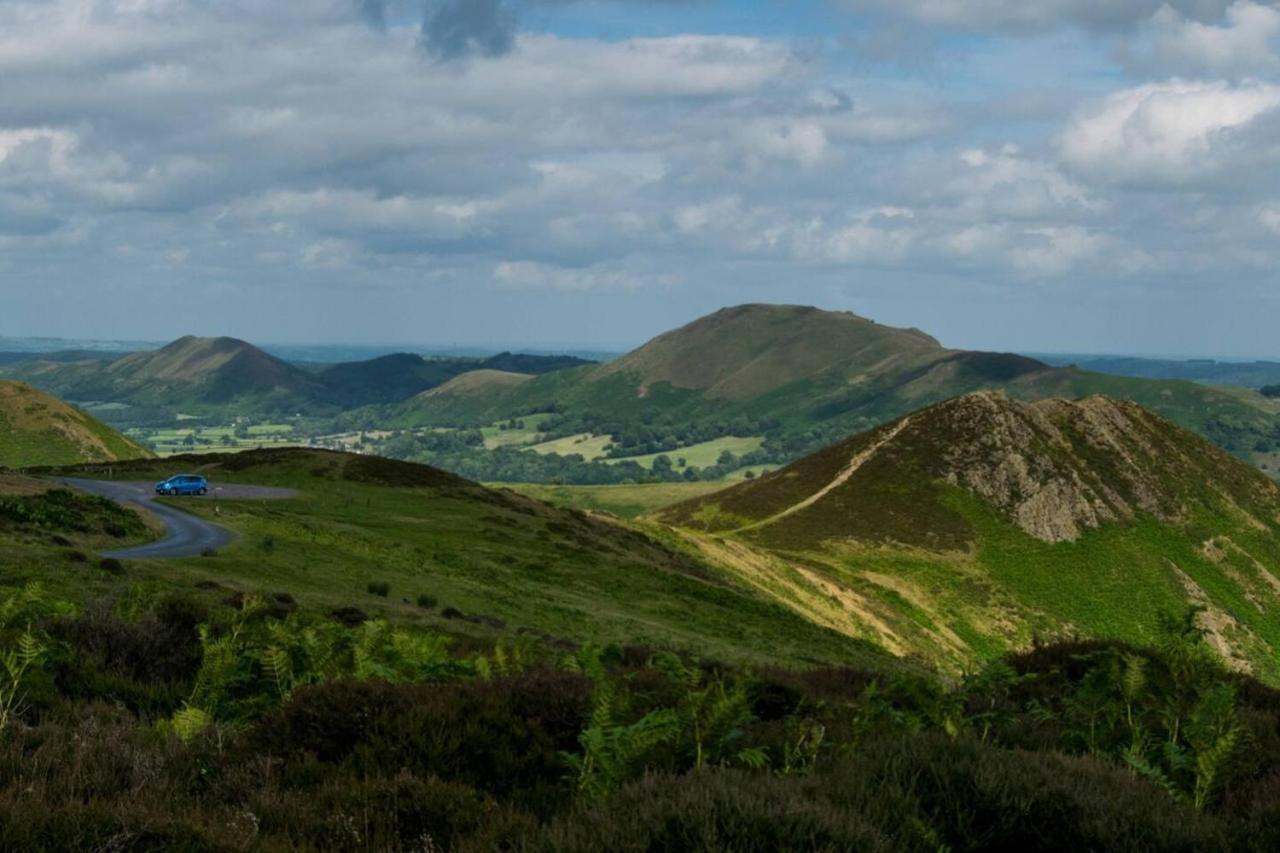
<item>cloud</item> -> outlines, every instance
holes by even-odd
[[[1258,82],[1238,84],[1174,80],[1119,91],[1076,115],[1062,135],[1059,146],[1064,160],[1081,174],[1100,182],[1134,186],[1207,187],[1220,183],[1235,184],[1243,180],[1254,181],[1276,163],[1275,122],[1280,104],[1280,85]]]
[[[1187,17],[1168,6],[1161,7],[1141,28],[1135,43],[1124,48],[1120,54],[1128,66],[1139,71],[1237,77],[1263,74],[1280,70],[1280,8],[1241,0],[1227,8],[1223,21],[1206,23]]]
[[[678,14],[652,15],[636,0],[580,8],[585,20],[609,19],[609,38],[585,37],[586,24],[555,30],[566,14],[530,15],[535,0],[470,4],[400,0],[268,4],[238,0],[0,0],[0,333],[59,313],[40,306],[57,295],[83,324],[113,321],[140,334],[160,321],[207,315],[211,331],[282,336],[266,312],[235,311],[242,298],[300,304],[297,336],[341,336],[351,317],[377,316],[377,334],[411,339],[454,334],[452,312],[475,312],[463,337],[494,339],[490,324],[516,303],[522,314],[543,305],[548,339],[588,326],[602,337],[630,337],[637,312],[650,312],[654,328],[735,299],[838,302],[848,294],[898,301],[895,320],[917,323],[920,306],[962,306],[971,293],[1018,294],[1022,288],[1078,288],[1082,303],[1123,284],[1156,299],[1206,273],[1232,282],[1266,279],[1280,259],[1280,97],[1254,31],[1272,19],[1258,4],[1177,4],[1175,14],[1150,5],[907,3],[907,11],[943,21],[927,29],[912,21],[890,21],[897,34],[923,32],[956,79],[941,87],[931,71],[857,61],[838,38],[806,44],[782,16],[754,30],[740,29],[728,8],[699,12],[699,32],[683,32]],[[986,33],[1069,25],[1135,35],[1158,82],[1125,81],[1103,42],[1078,34],[1031,43],[987,37],[980,63],[948,27],[983,26]],[[583,292],[618,310],[586,325]]]
[[[575,292],[620,290],[629,291],[653,287],[672,287],[678,282],[677,276],[669,275],[648,276],[618,265],[606,265],[584,268],[570,268],[549,264],[530,261],[505,261],[496,265],[493,271],[493,279],[502,286],[510,289],[551,290]]]
[[[428,6],[422,29],[424,46],[431,54],[444,59],[454,59],[465,56],[476,55],[493,57],[508,53],[515,43],[515,14],[502,0],[441,0]]]
[[[443,60],[453,60],[471,56],[494,57],[508,53],[514,48],[520,14],[532,7],[573,5],[585,0],[426,0],[422,28],[423,45],[429,54]],[[378,26],[386,25],[386,0],[357,0],[365,17]],[[709,0],[624,0],[643,10],[646,5],[696,5]]]
[[[1212,20],[1223,13],[1232,0],[846,0],[846,4],[854,9],[879,11],[903,16],[928,24],[977,29],[996,28],[1017,31],[1042,31],[1071,26],[1093,31],[1127,31],[1164,8],[1200,20]]]

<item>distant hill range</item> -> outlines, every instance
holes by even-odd
[[[923,331],[885,326],[850,313],[780,305],[746,305],[724,309],[665,334],[612,362],[557,372],[520,383],[500,382],[482,391],[473,385],[454,393],[444,387],[389,409],[386,419],[393,424],[470,426],[547,410],[602,422],[596,432],[632,423],[729,423],[742,418],[773,437],[808,436],[810,444],[880,424],[920,407],[974,391],[999,389],[1016,399],[1077,398],[1099,393],[1137,402],[1238,452],[1250,452],[1260,443],[1280,440],[1280,405],[1246,389],[1212,387],[1184,381],[1120,377],[1069,367],[1054,367],[1022,355],[948,349]]]
[[[998,648],[1028,643],[1034,636],[1081,634],[1150,642],[1160,610],[1174,613],[1196,604],[1214,645],[1234,667],[1280,677],[1280,487],[1255,469],[1135,403],[1097,396],[1078,401],[1019,401],[1001,393],[979,392],[943,402],[845,440],[765,476],[659,512],[656,519],[684,530],[704,555],[821,624],[878,641],[901,654],[917,654],[962,667]]]
[[[530,374],[590,364],[581,358],[503,353],[487,358],[431,358],[405,353],[307,370],[282,360],[245,341],[227,337],[207,338],[185,336],[157,350],[110,357],[91,352],[60,352],[8,364],[6,373],[68,399],[95,404],[121,404],[147,411],[163,409],[169,419],[175,412],[235,414],[327,414],[364,405],[394,403],[445,383],[463,373],[480,370],[519,370]],[[108,409],[104,416],[119,417]]]
[[[1052,354],[1037,357],[1049,364],[1058,366],[1077,365],[1091,371],[1123,376],[1162,379],[1181,379],[1217,385],[1231,385],[1254,389],[1280,385],[1280,362],[1264,360],[1245,361],[1241,360],[1226,361],[1213,359],[1171,359],[1125,356],[1095,355]]]
[[[94,418],[41,391],[19,382],[0,380],[0,468],[21,468],[46,465],[69,465],[94,462],[107,462],[150,457],[149,452]]]

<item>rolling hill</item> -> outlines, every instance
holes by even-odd
[[[149,457],[149,452],[92,417],[43,392],[23,383],[0,380],[0,467],[17,468],[47,465],[71,465],[89,462],[108,462]]]
[[[820,623],[876,640],[900,654],[916,654],[960,668],[1033,638],[1078,634],[1144,642],[1153,638],[1159,611],[1177,612],[1191,603],[1205,607],[1201,618],[1216,648],[1230,664],[1276,681],[1280,669],[1280,488],[1260,472],[1137,404],[1097,396],[1074,402],[1052,399],[1030,403],[984,391],[944,402],[860,434],[758,479],[661,510],[655,520],[683,529],[700,552]]]
[[[518,372],[531,375],[593,364],[578,357],[504,353],[486,358],[456,357],[425,358],[413,353],[397,353],[363,361],[333,364],[305,369],[280,359],[247,342],[229,337],[206,338],[185,336],[157,350],[131,353],[110,358],[91,352],[52,353],[35,358],[0,360],[5,374],[70,400],[112,406],[103,410],[104,417],[130,424],[170,422],[176,411],[229,418],[243,415],[266,416],[298,413],[323,416],[366,406],[398,403],[467,373],[479,371]]]
[[[1133,400],[1243,456],[1280,439],[1280,405],[1244,388],[1216,388],[1183,381],[1128,378],[1045,364],[1021,355],[948,349],[920,330],[891,328],[849,313],[798,306],[745,305],[727,308],[660,336],[614,362],[562,371],[481,395],[444,387],[389,409],[383,419],[396,426],[473,426],[527,413],[553,411],[567,418],[566,432],[618,433],[621,446],[633,443],[625,433],[634,432],[657,440],[693,423],[727,436],[742,420],[768,437],[767,461],[786,461],[853,431],[869,428],[933,403],[980,390],[1001,390],[1018,399],[1077,398],[1099,393]],[[648,449],[676,450],[680,443]]]
[[[185,336],[155,351],[133,353],[111,360],[94,360],[68,363],[36,361],[11,367],[10,374],[65,398],[84,402],[125,404],[132,407],[183,408],[197,411],[224,410],[226,414],[238,414],[247,409],[285,412],[304,408],[323,388],[317,378],[241,340],[226,337],[208,338]]]

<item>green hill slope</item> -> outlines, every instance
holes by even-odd
[[[692,649],[732,660],[851,663],[885,667],[893,661],[877,648],[812,623],[687,552],[630,527],[507,492],[486,488],[434,468],[375,457],[300,449],[279,449],[140,462],[114,469],[115,478],[152,481],[182,469],[204,474],[213,482],[283,486],[299,490],[299,499],[270,502],[221,500],[216,521],[240,533],[239,541],[212,557],[130,563],[129,575],[189,589],[194,582],[211,581],[240,590],[286,591],[305,605],[328,610],[352,606],[397,621],[426,624],[456,633],[524,632],[577,642],[643,643]],[[212,518],[213,502],[187,500],[182,508]],[[370,594],[370,583],[388,583],[390,596]],[[36,576],[53,585],[63,576],[43,573]],[[434,606],[424,609],[417,599],[429,595]],[[38,565],[30,556],[21,565]]]
[[[104,462],[149,457],[150,453],[92,417],[51,396],[22,383],[0,380],[0,467],[18,468],[47,465],[70,465],[88,462]]]
[[[1160,608],[1176,612],[1190,603],[1206,607],[1202,619],[1221,655],[1234,665],[1276,681],[1280,673],[1280,488],[1258,471],[1136,404],[1104,398],[1024,403],[1000,394],[978,393],[933,406],[840,443],[754,481],[665,509],[657,519],[684,529],[702,552],[822,624],[878,640],[895,651],[961,666],[1039,637],[1074,633],[1150,642]]]

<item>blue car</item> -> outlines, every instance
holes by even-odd
[[[208,490],[208,482],[205,477],[197,475],[176,475],[155,485],[155,492],[160,495],[206,495]]]

